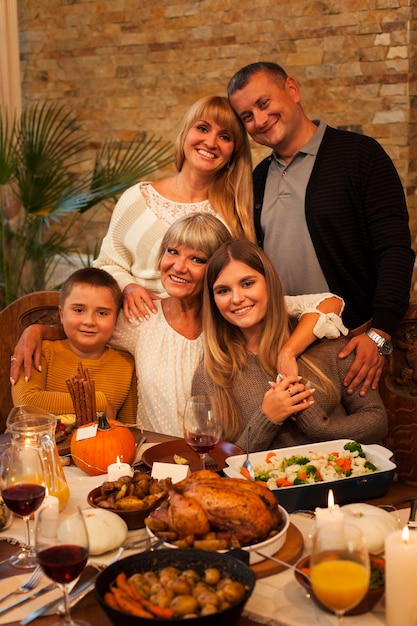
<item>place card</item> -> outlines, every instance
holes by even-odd
[[[151,476],[156,479],[171,478],[174,484],[186,478],[191,474],[189,465],[182,465],[160,462],[154,462],[152,468]]]
[[[94,423],[96,424],[85,426],[80,426],[76,431],[76,440],[79,441],[86,439],[95,437],[97,434],[98,427],[98,423]]]

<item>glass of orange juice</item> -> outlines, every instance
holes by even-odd
[[[346,523],[342,523],[337,533],[330,532],[326,525],[316,529],[313,538],[310,560],[310,573],[312,587],[315,595],[321,603],[333,611],[337,616],[340,624],[342,624],[343,615],[358,604],[366,594],[369,586],[370,568],[369,556],[364,535],[359,528]]]

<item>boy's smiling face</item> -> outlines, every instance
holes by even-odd
[[[63,307],[59,307],[60,318],[71,349],[79,358],[97,359],[102,356],[113,333],[118,313],[118,307],[109,289],[105,287],[98,287],[85,284],[75,284],[65,301]]]

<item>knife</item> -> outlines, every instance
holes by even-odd
[[[59,598],[39,608],[31,613],[20,622],[21,626],[28,624],[41,615],[54,613],[58,610],[59,606],[62,602],[62,598]],[[72,607],[76,601],[85,595],[93,587],[100,572],[98,573],[75,589],[69,593],[69,598],[70,606]],[[152,545],[149,549],[151,551],[157,550],[164,543],[165,539],[160,539]],[[123,550],[123,545],[112,560],[109,565],[117,561]]]
[[[45,605],[35,610],[23,619],[20,623],[23,626],[31,622],[41,615],[42,615],[50,611],[55,613],[55,609],[62,603],[62,597],[59,597]],[[88,590],[94,586],[98,574],[97,574],[76,589],[69,594],[69,600],[70,602],[75,599],[80,595]]]
[[[35,592],[30,595],[26,595],[10,605],[5,607],[0,610],[0,616],[20,605],[28,601],[38,597],[52,590],[57,586],[53,583],[41,588]]]

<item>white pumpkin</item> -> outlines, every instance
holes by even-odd
[[[365,537],[369,552],[375,554],[381,554],[384,550],[386,536],[392,532],[399,529],[399,525],[397,519],[390,513],[382,508],[372,505],[364,503],[352,503],[341,507],[341,510],[344,514],[346,522],[355,525],[361,529]]]
[[[126,523],[120,516],[113,512],[106,510],[97,508],[91,508],[82,510],[86,522],[90,545],[90,554],[97,555],[119,548],[123,544],[126,539],[128,531],[128,527]]]
[[[99,555],[118,548],[123,544],[127,536],[128,530],[126,522],[119,516],[115,513],[104,509],[96,508],[87,508],[82,511],[87,529],[89,540],[90,555]],[[71,541],[76,541],[76,528],[74,531],[74,537],[68,535],[66,530],[61,526],[58,530],[58,536],[60,540]]]

